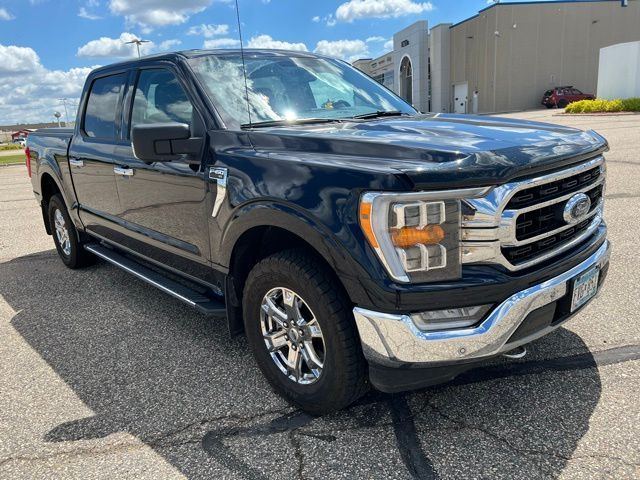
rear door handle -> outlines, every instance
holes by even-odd
[[[69,161],[70,166],[79,167],[83,167],[84,165],[84,164],[83,160],[81,160],[74,158],[70,158]]]
[[[114,167],[114,173],[118,175],[125,176],[133,176],[135,171],[131,168],[121,167],[116,167],[118,166]]]

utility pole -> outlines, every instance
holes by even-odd
[[[135,44],[137,49],[138,58],[142,57],[141,56],[140,49],[140,45],[144,43],[148,43],[151,41],[147,40],[138,39],[134,39],[132,40],[124,43],[127,44]]]
[[[65,113],[66,123],[65,127],[69,125],[69,120],[67,106],[66,101],[67,103],[67,98],[59,98],[61,99],[57,99],[62,102],[64,107]]]

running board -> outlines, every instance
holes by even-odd
[[[168,294],[195,308],[206,315],[222,317],[226,316],[226,310],[224,301],[215,299],[164,276],[160,273],[149,268],[98,243],[84,244],[84,248],[88,251]]]

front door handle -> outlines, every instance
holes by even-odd
[[[70,166],[79,167],[83,167],[84,165],[84,164],[83,160],[78,159],[74,158],[69,158],[69,162]]]
[[[121,167],[116,167],[118,166],[114,167],[114,173],[118,175],[125,176],[133,176],[135,171],[131,168]]]

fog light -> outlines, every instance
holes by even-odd
[[[420,330],[427,331],[458,329],[472,326],[479,322],[489,310],[492,305],[482,305],[478,306],[466,307],[429,311],[411,314],[411,317],[414,323]]]

